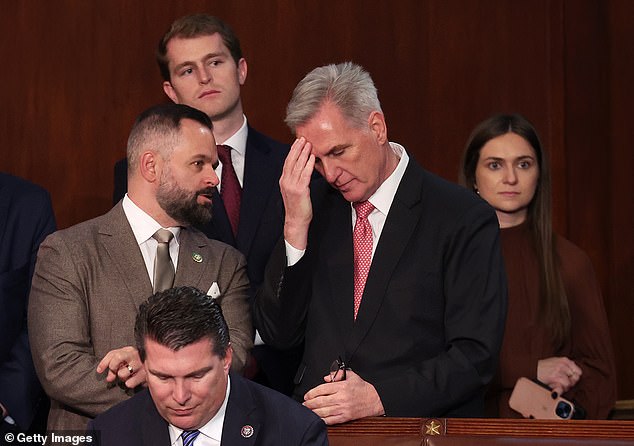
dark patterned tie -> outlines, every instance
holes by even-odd
[[[194,444],[195,440],[200,433],[200,431],[198,430],[194,430],[192,431],[183,431],[181,435],[183,443],[183,446],[191,446]]]
[[[171,231],[161,228],[154,233],[152,237],[157,240],[158,244],[156,254],[154,265],[154,292],[163,291],[172,287],[175,275],[174,267],[169,252],[169,244],[174,235]]]
[[[369,201],[353,203],[356,213],[356,220],[353,232],[354,264],[354,319],[356,320],[364,289],[371,263],[373,242],[372,231],[368,218],[374,207]]]
[[[242,190],[235,171],[231,161],[231,147],[224,145],[217,145],[218,157],[222,163],[221,184],[220,194],[222,198],[232,229],[234,236],[237,235],[239,221]]]

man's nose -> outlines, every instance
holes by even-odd
[[[209,83],[212,79],[211,68],[206,65],[202,65],[200,69],[198,70],[199,76],[199,81],[201,84],[205,84]]]
[[[220,181],[215,171],[215,170],[211,164],[207,164],[205,167],[206,170],[204,179],[205,183],[205,187],[216,187],[219,185]]]
[[[185,405],[190,398],[191,397],[191,393],[189,389],[189,385],[183,381],[176,381],[174,384],[173,395],[173,399],[180,405]]]
[[[336,180],[338,176],[338,169],[335,164],[327,161],[322,160],[321,165],[321,173],[328,183],[333,184]]]

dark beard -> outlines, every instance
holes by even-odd
[[[205,188],[192,193],[174,184],[164,183],[159,186],[157,193],[157,200],[162,209],[172,218],[184,226],[192,226],[198,228],[204,227],[212,219],[212,204],[202,205],[197,202],[198,195],[205,195],[210,197],[215,189],[212,187]]]

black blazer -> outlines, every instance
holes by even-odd
[[[215,192],[213,198],[213,220],[203,228],[198,228],[210,238],[222,241],[238,249],[247,259],[247,272],[251,285],[251,297],[262,282],[265,266],[275,245],[282,233],[284,217],[284,209],[278,183],[289,146],[278,142],[260,133],[249,127],[247,140],[242,198],[237,238],[233,235],[225,209],[219,194]],[[122,159],[115,164],[114,173],[114,203],[118,202],[127,192],[127,159]]]
[[[283,241],[278,244],[268,265],[264,284],[256,296],[253,314],[256,326],[266,343],[282,348],[304,341],[305,351],[296,379],[295,397],[301,399],[305,392],[323,382],[331,363],[340,356],[364,379],[375,386],[388,416],[422,417],[435,416],[478,416],[483,414],[483,393],[494,373],[506,315],[506,281],[499,247],[497,218],[492,208],[473,193],[425,171],[411,158],[397,191],[374,256],[356,322],[353,321],[353,261],[351,207],[336,190],[312,191],[322,200],[313,200],[314,209],[306,254],[296,265],[287,268]]]
[[[286,396],[241,377],[231,373],[231,389],[226,411],[221,440],[223,445],[266,446],[291,445],[328,445],[326,426],[321,419],[311,411]],[[87,434],[96,436],[101,446],[162,446],[169,446],[170,442],[168,424],[157,411],[148,390],[144,390],[132,398],[115,406],[89,422]],[[241,433],[243,427],[248,425],[254,429],[251,437],[244,437]]]
[[[42,188],[24,180],[4,173],[0,173],[0,402],[8,409],[9,413],[22,429],[28,429],[33,419],[42,391],[34,369],[29,346],[26,320],[28,296],[37,253],[40,244],[46,236],[55,231],[55,221],[49,194]]]

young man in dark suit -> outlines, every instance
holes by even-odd
[[[283,206],[278,183],[289,146],[273,140],[249,126],[242,107],[240,91],[247,78],[247,61],[243,56],[238,37],[228,25],[216,17],[204,14],[196,14],[177,19],[159,42],[157,60],[163,80],[163,90],[173,102],[189,105],[206,113],[213,122],[213,132],[221,157],[225,149],[231,160],[222,159],[217,171],[220,183],[214,194],[212,220],[199,229],[212,239],[217,239],[237,248],[247,258],[247,272],[251,286],[251,298],[262,282],[265,267],[275,244],[282,235],[283,221]],[[259,373],[250,368],[248,373],[257,373],[256,380],[290,395],[293,385],[292,380],[299,356],[299,351],[281,353],[263,344],[257,338],[252,359],[257,359]],[[115,204],[122,198],[126,190],[127,161],[122,159],[115,167]]]
[[[492,378],[502,338],[506,307],[506,285],[498,238],[498,224],[494,211],[482,200],[465,189],[434,176],[418,165],[401,145],[388,141],[387,127],[372,79],[361,67],[350,63],[315,68],[297,85],[287,109],[286,122],[297,136],[285,163],[280,183],[286,211],[284,238],[272,255],[265,282],[255,300],[254,319],[264,341],[283,348],[304,341],[305,348],[295,395],[330,425],[368,416],[438,417],[483,415],[484,390]],[[317,170],[332,187],[321,192],[308,190],[313,170]]]
[[[49,194],[43,188],[20,178],[0,172],[0,421],[2,426],[1,434],[12,430],[23,431],[31,429],[44,431],[46,423],[36,419],[39,407],[45,416],[46,400],[36,375],[29,345],[26,319],[28,296],[38,248],[43,239],[55,230],[56,224]],[[33,426],[34,419],[42,425]]]
[[[220,308],[215,301],[194,287],[178,287],[155,294],[141,305],[135,326],[135,338],[147,379],[148,389],[142,391],[131,399],[116,406],[90,422],[89,429],[102,446],[151,444],[156,445],[224,444],[265,445],[328,445],[325,423],[312,412],[286,396],[230,372],[232,352],[228,329]]]

